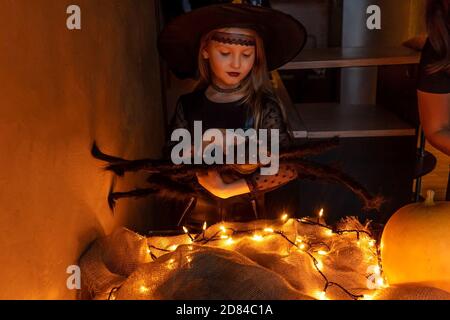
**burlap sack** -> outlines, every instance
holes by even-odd
[[[127,229],[120,229],[109,236],[98,240],[81,259],[83,290],[96,299],[173,299],[276,300],[325,298],[330,299],[352,299],[351,293],[355,295],[363,294],[374,299],[450,299],[450,293],[438,289],[415,285],[407,285],[375,290],[370,290],[368,284],[371,269],[377,265],[378,257],[375,249],[369,246],[371,238],[361,232],[359,239],[354,231],[337,235],[318,225],[309,225],[293,219],[286,222],[261,220],[247,223],[226,223],[226,235],[231,235],[231,230],[246,232],[232,235],[232,241],[228,239],[192,244],[188,235],[144,238]],[[355,219],[346,219],[337,227],[342,230],[367,230],[367,226],[363,226]],[[207,239],[219,235],[225,235],[217,224],[208,228],[203,236]],[[320,260],[323,276],[317,271],[312,257]],[[320,295],[326,283],[324,276],[332,283],[324,296]],[[276,232],[261,231],[268,227]],[[302,243],[308,245],[303,249],[299,249]],[[254,238],[255,233],[262,237]],[[202,239],[202,234],[196,239]],[[327,254],[321,255],[321,250]]]

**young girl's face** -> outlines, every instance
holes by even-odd
[[[220,37],[213,37],[205,47],[202,53],[204,60],[208,58],[213,80],[217,85],[225,87],[236,87],[251,71],[255,61],[255,55],[256,53],[254,44],[241,45],[239,44],[232,44],[220,41]],[[229,38],[249,39],[249,40],[253,39],[257,36],[254,31],[248,29],[234,28],[226,28],[217,30],[222,37]]]

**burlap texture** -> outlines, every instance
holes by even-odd
[[[178,299],[201,300],[215,299],[234,300],[268,300],[317,299],[326,282],[315,267],[311,256],[315,257],[324,265],[321,269],[328,280],[338,284],[353,294],[363,294],[374,299],[450,299],[450,293],[418,284],[411,284],[375,290],[368,289],[368,280],[371,268],[377,264],[376,250],[369,246],[370,238],[361,232],[359,240],[354,232],[340,235],[330,235],[326,228],[315,225],[307,225],[293,219],[286,222],[261,220],[248,223],[224,223],[230,236],[231,229],[249,232],[233,236],[233,241],[226,239],[204,243],[196,242],[192,244],[188,235],[168,237],[142,237],[127,229],[119,229],[110,236],[97,240],[81,259],[84,295],[103,300],[110,296],[116,299]],[[353,298],[336,285],[330,285],[326,294],[327,299],[349,299]],[[368,230],[355,219],[347,219],[339,225],[339,229]],[[224,235],[218,224],[207,228],[204,236],[209,239],[215,235]],[[286,239],[298,244],[313,244],[302,250],[296,248]],[[284,235],[261,231],[268,227]],[[252,238],[255,233],[264,237],[256,240]],[[326,251],[327,255],[320,255],[318,250]],[[157,259],[152,262],[151,255]]]

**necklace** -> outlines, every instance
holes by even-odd
[[[211,87],[216,91],[220,93],[224,93],[228,94],[237,92],[242,89],[242,84],[240,84],[235,88],[227,89],[221,88],[215,84],[216,83],[211,82]]]

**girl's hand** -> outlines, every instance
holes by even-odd
[[[251,192],[245,180],[241,179],[229,184],[225,183],[219,173],[215,170],[210,170],[205,174],[197,174],[197,178],[199,183],[207,190],[214,195],[220,198],[224,199]]]

